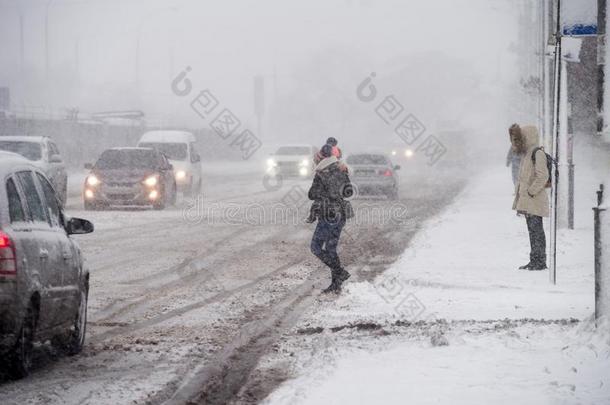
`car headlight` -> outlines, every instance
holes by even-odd
[[[304,159],[300,162],[300,166],[309,166],[310,162],[308,159]]]
[[[100,183],[100,180],[94,175],[92,174],[88,176],[86,181],[88,185],[94,187]]]
[[[392,156],[395,156],[397,154],[396,150],[392,150],[391,153]]]
[[[186,178],[186,172],[182,170],[180,170],[176,172],[175,175],[176,180],[182,180]]]
[[[267,166],[271,168],[271,167],[275,167],[277,164],[274,159],[271,159],[271,158],[267,160]]]
[[[405,156],[409,158],[413,156],[414,154],[413,150],[409,149],[405,150]]]
[[[152,187],[156,186],[158,182],[157,176],[149,176],[144,180],[144,184],[147,186]]]

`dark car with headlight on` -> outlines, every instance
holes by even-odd
[[[103,152],[94,165],[84,165],[91,171],[85,180],[83,194],[85,210],[101,209],[113,206],[151,206],[155,209],[163,209],[168,205],[174,205],[176,198],[176,184],[172,166],[164,155],[155,149],[151,148],[129,147],[122,147],[109,149]]]

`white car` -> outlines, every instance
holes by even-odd
[[[273,153],[267,161],[267,173],[271,175],[293,176],[300,177],[308,177],[313,174],[314,164],[313,158],[318,150],[315,146],[304,144],[282,145]]]
[[[196,138],[192,133],[184,131],[172,130],[157,130],[144,133],[140,139],[137,146],[142,147],[154,148],[166,156],[173,167],[177,190],[183,192],[187,195],[195,195],[201,192],[202,183],[201,166],[201,159],[195,148]]]
[[[0,150],[16,153],[24,157],[29,160],[31,164],[43,171],[50,180],[62,203],[65,204],[67,196],[67,175],[66,168],[57,146],[49,137],[41,136],[0,136]]]

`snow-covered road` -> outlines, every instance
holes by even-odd
[[[49,345],[42,345],[37,352],[39,366],[29,378],[16,382],[0,381],[0,404],[107,404],[211,402],[221,403],[240,398],[237,402],[258,402],[287,377],[280,371],[259,381],[249,381],[248,375],[263,355],[273,349],[282,332],[296,323],[301,313],[315,301],[320,301],[319,292],[328,283],[329,273],[309,253],[309,241],[314,226],[302,223],[310,207],[302,194],[309,186],[308,181],[288,180],[276,191],[265,190],[260,173],[245,166],[228,172],[209,170],[202,199],[180,201],[177,207],[160,212],[144,210],[83,211],[76,187],[83,181],[75,175],[68,205],[68,214],[91,219],[96,227],[95,233],[77,237],[91,272],[88,333],[87,344],[82,354],[73,358],[57,357]],[[403,173],[401,199],[397,201],[370,198],[354,201],[357,216],[346,228],[340,254],[356,280],[370,279],[391,264],[404,249],[423,221],[443,208],[461,189],[462,181],[441,182],[433,178]],[[366,263],[362,252],[367,251]]]

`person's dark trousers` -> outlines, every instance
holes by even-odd
[[[531,265],[539,267],[546,267],[546,240],[543,225],[542,217],[533,215],[525,214],[528,230],[531,250],[530,253],[530,261]]]
[[[333,275],[341,270],[341,265],[339,257],[337,253],[337,248],[342,230],[345,224],[345,220],[335,221],[330,221],[322,219],[319,219],[311,242],[311,252],[332,270]]]

